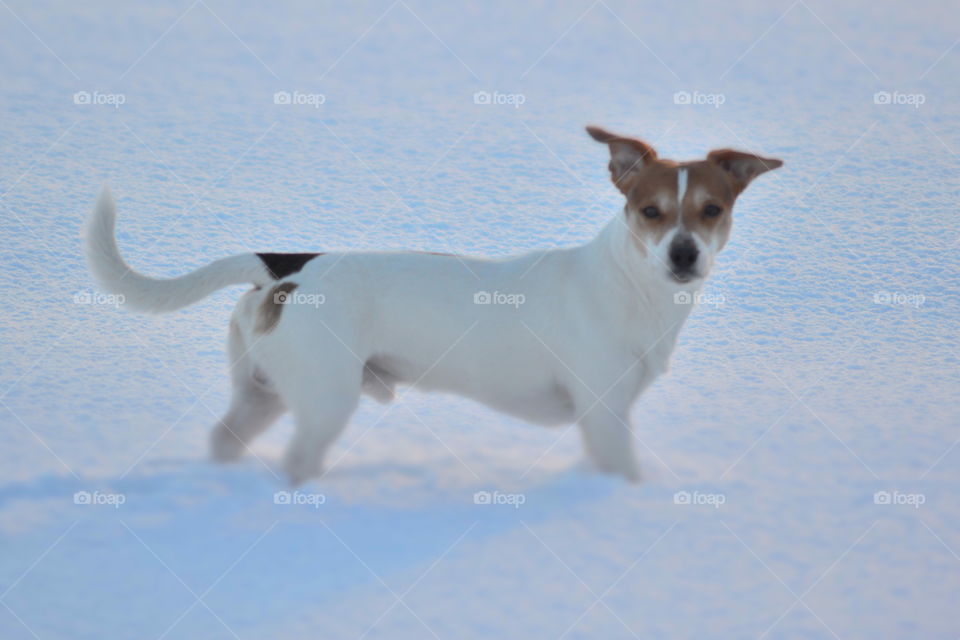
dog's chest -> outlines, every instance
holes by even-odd
[[[640,361],[640,365],[650,379],[657,377],[668,370],[670,361],[680,333],[690,312],[690,305],[672,304],[647,309],[633,320],[632,326],[625,331],[622,337],[623,343],[632,355]]]

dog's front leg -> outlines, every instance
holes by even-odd
[[[577,362],[578,377],[568,382],[568,389],[574,402],[578,422],[588,459],[601,471],[620,475],[633,482],[639,482],[641,478],[640,467],[634,454],[634,440],[630,418],[630,409],[636,399],[650,383],[652,379],[643,363],[633,362],[627,359],[618,359],[622,354],[615,352],[606,353],[601,348],[591,351],[591,357]]]
[[[629,422],[628,410],[616,411],[601,403],[587,412],[578,422],[588,456],[602,472],[619,474],[633,482],[639,482],[641,478],[640,468],[634,453],[633,437]]]

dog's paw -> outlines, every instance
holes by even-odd
[[[298,486],[310,479],[321,475],[322,469],[322,464],[319,456],[310,454],[300,450],[288,450],[284,459],[284,468],[289,478],[291,486]]]
[[[210,440],[210,458],[216,462],[224,463],[236,461],[242,457],[247,447],[242,441],[222,425],[218,425],[212,432]]]
[[[603,470],[606,474],[619,475],[629,482],[635,484],[642,482],[643,478],[639,465],[634,460],[624,461]]]
[[[637,465],[633,465],[631,468],[623,470],[621,473],[627,481],[633,484],[639,484],[643,482],[644,478],[643,474]]]
[[[616,476],[621,476],[629,482],[635,484],[641,483],[644,479],[638,463],[632,460],[610,461],[603,461],[602,463],[593,458],[588,456],[583,459],[577,466],[581,472],[588,473],[598,473]]]

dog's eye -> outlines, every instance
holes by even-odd
[[[722,211],[721,207],[714,204],[708,204],[704,210],[704,215],[709,218],[714,218],[720,215]]]
[[[660,213],[656,206],[647,206],[642,210],[642,214],[649,219],[656,219],[660,217]]]

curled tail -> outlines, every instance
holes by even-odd
[[[256,253],[236,255],[215,261],[190,273],[170,279],[157,279],[137,273],[126,264],[119,252],[114,235],[116,217],[115,204],[108,188],[104,187],[86,227],[84,247],[89,267],[97,283],[109,293],[123,296],[125,304],[132,309],[154,313],[168,312],[193,304],[217,290],[231,285],[249,283],[263,286],[268,285],[275,280]]]

